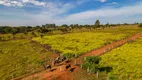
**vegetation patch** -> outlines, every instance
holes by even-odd
[[[62,55],[67,55],[69,57],[73,56],[77,56],[84,53],[94,49],[96,49],[103,46],[107,44],[109,44],[115,41],[120,40],[126,37],[127,36],[129,35],[127,34],[123,34],[123,33],[113,35],[115,34],[111,33],[107,33],[99,32],[101,33],[89,32],[85,32],[81,33],[74,33],[70,34],[58,35],[48,36],[44,36],[42,39],[41,37],[33,38],[33,40],[39,42],[41,44],[46,44],[50,45],[52,50],[56,50],[60,52],[61,52]]]
[[[138,40],[134,42],[128,43],[120,47],[115,49],[110,52],[108,52],[108,53],[101,56],[101,58],[100,65],[107,66],[112,66],[113,70],[112,71],[115,75],[119,77],[120,80],[128,80],[126,79],[133,80],[138,80],[142,79],[142,51],[141,53],[142,47],[142,38],[138,39]]]
[[[110,80],[117,80],[117,78],[114,74],[113,76],[113,73],[109,73],[111,72],[113,68],[109,66],[103,66],[99,64],[101,59],[101,57],[97,56],[89,56],[84,58],[84,62],[81,66],[81,68],[87,70],[88,73],[95,73],[96,74],[95,78],[97,78],[92,80],[100,80],[104,78],[108,79],[107,78]]]
[[[0,69],[1,67],[0,72],[0,79],[3,80],[9,80],[16,77],[23,75],[27,73],[30,74],[28,73],[33,73],[37,71],[40,71],[43,67],[44,66],[40,65],[46,61],[50,61],[50,58],[48,56],[52,53],[50,52],[45,51],[41,53],[42,50],[44,50],[44,48],[42,48],[42,46],[36,43],[29,41],[31,40],[26,40],[24,39],[22,40],[16,40],[0,42]]]

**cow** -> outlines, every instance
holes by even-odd
[[[59,60],[61,58],[59,57],[58,57],[54,60]]]
[[[67,57],[60,57],[60,60],[59,61],[61,62],[67,59],[65,58]]]
[[[55,65],[57,62],[57,60],[53,60],[52,62],[52,66],[56,66]]]
[[[51,69],[51,65],[47,65],[46,68],[47,69]]]
[[[71,66],[69,63],[66,67],[66,69],[70,68]]]
[[[66,60],[65,63],[69,63],[70,61],[71,60]]]
[[[60,56],[56,58],[55,57],[55,62],[58,63],[62,62],[60,60]]]

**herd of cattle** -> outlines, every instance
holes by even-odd
[[[69,69],[71,66],[71,64],[69,64],[70,60],[69,60],[65,57],[60,56],[58,57],[53,60],[51,65],[47,65],[46,64],[45,69],[50,69],[50,71],[54,71],[55,70],[51,70],[52,66],[56,66],[55,65],[60,63],[64,61],[65,61],[65,64],[68,64],[64,67],[67,69]],[[75,68],[72,68],[68,71],[73,72]]]

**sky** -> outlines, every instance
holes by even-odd
[[[47,23],[49,24],[54,23],[58,25],[66,24],[70,25],[71,24],[83,24],[81,25],[88,24],[94,24],[97,19],[99,19],[102,24],[111,23],[115,24],[120,23],[132,23],[137,22],[141,23],[142,21],[142,0],[0,0],[0,26],[31,26],[42,25]]]

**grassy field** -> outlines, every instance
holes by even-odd
[[[42,38],[38,37],[32,39],[37,42],[41,43],[39,44],[30,40],[26,39],[15,40],[7,41],[1,41],[0,44],[0,80],[8,80],[15,77],[20,76],[26,73],[33,73],[41,70],[44,67],[40,64],[43,63],[45,60],[47,63],[50,62],[53,57],[54,54],[44,48],[40,44],[45,44],[50,45],[52,50],[56,50],[60,52],[64,55],[65,54],[70,54],[75,55],[75,54],[79,55],[94,49],[96,49],[105,45],[113,42],[127,37],[139,32],[142,32],[142,29],[139,28],[135,26],[123,26],[121,27],[110,28],[102,29],[97,29],[93,31],[76,33],[69,33],[69,34],[45,36]],[[130,58],[131,59],[136,58],[133,54]],[[127,47],[128,49],[124,51],[128,51],[130,48],[130,47]],[[139,43],[140,43],[140,41],[136,41]],[[137,55],[138,57],[142,55]],[[133,61],[135,62],[137,59]],[[139,77],[139,73],[137,76]],[[116,52],[119,53],[119,51]],[[137,60],[136,64],[138,62]],[[104,63],[104,64],[108,65],[105,63]],[[112,56],[114,55],[109,55]]]
[[[136,42],[128,43],[120,47],[113,50],[112,51],[105,54],[101,56],[102,60],[101,61],[101,65],[105,66],[109,66],[113,67],[113,71],[112,72],[117,75],[119,79],[122,80],[141,80],[142,78],[142,38],[138,39]]]
[[[41,43],[42,44],[47,44],[51,46],[53,50],[56,50],[62,53],[63,54],[81,54],[89,51],[100,47],[106,45],[106,44],[114,42],[114,41],[122,39],[126,37],[127,36],[129,35],[121,33],[119,34],[111,33],[107,33],[99,32],[101,33],[89,32],[84,32],[82,33],[74,33],[70,34],[58,35],[50,36],[46,36],[42,38],[39,37],[37,38],[32,39],[34,40]]]
[[[134,25],[135,26],[123,26],[111,28],[102,29],[98,29],[91,32],[74,33],[60,35],[44,36],[43,38],[37,37],[38,38],[33,38],[33,40],[39,42],[41,44],[46,44],[51,46],[52,50],[56,50],[63,54],[63,55],[66,54],[79,55],[81,54],[89,51],[103,46],[110,43],[115,41],[120,40],[127,37],[142,31],[142,29],[139,28]]]
[[[47,51],[43,48],[42,47],[42,46],[34,42],[32,42],[29,40],[14,40],[10,41],[0,42],[0,80],[9,80],[14,77],[20,76],[26,73],[33,73],[41,69],[42,68],[41,63],[46,60],[48,60],[50,55],[51,55],[51,53]]]

